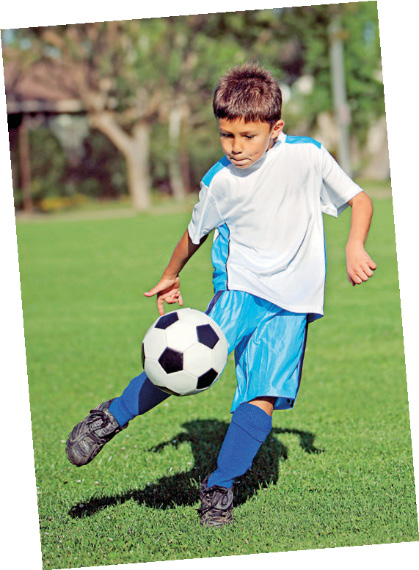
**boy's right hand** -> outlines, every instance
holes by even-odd
[[[180,280],[178,276],[172,278],[164,277],[158,282],[156,286],[149,291],[143,294],[147,297],[151,297],[157,294],[157,306],[159,314],[164,316],[164,301],[169,304],[178,303],[181,307],[183,304],[183,300],[180,291]]]
[[[199,244],[194,244],[191,240],[187,229],[174,250],[170,261],[167,267],[164,271],[162,277],[155,287],[143,294],[147,297],[151,297],[157,293],[157,307],[160,315],[164,315],[164,300],[169,304],[178,303],[182,307],[183,301],[180,291],[180,286],[179,273],[190,258],[199,248],[208,236],[203,237]]]

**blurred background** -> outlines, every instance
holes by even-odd
[[[286,133],[311,136],[322,142],[351,176],[361,183],[388,189],[390,176],[377,9],[376,1],[236,12],[3,30],[1,34],[15,207],[18,216],[102,206],[144,211],[162,203],[190,203],[195,201],[201,177],[222,154],[212,113],[212,96],[219,76],[233,66],[248,61],[257,61],[273,72],[283,91],[283,115]]]

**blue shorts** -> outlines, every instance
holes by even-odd
[[[263,396],[277,397],[274,410],[293,408],[299,389],[307,335],[307,315],[289,312],[263,299],[242,291],[229,290],[217,293],[210,303],[206,312],[214,319],[224,332],[229,346],[229,352],[235,351],[237,386],[232,405],[231,413],[241,404]]]

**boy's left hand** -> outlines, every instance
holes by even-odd
[[[346,247],[347,271],[348,279],[353,286],[367,281],[371,277],[373,276],[374,271],[377,267],[375,263],[370,257],[361,243],[354,243],[348,242]]]

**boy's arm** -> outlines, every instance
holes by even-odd
[[[350,231],[346,247],[347,269],[348,279],[353,286],[366,281],[372,276],[376,266],[375,262],[371,259],[364,247],[368,234],[371,222],[373,212],[373,208],[371,200],[365,192],[361,192],[347,203],[352,207]]]
[[[164,301],[170,304],[178,302],[181,307],[184,304],[180,291],[180,285],[179,274],[182,269],[195,252],[199,249],[200,245],[206,240],[207,236],[201,239],[201,242],[197,245],[192,242],[189,236],[188,229],[176,246],[169,263],[157,285],[149,291],[144,293],[147,298],[157,294],[157,307],[160,315],[164,315],[164,309],[163,305]]]

